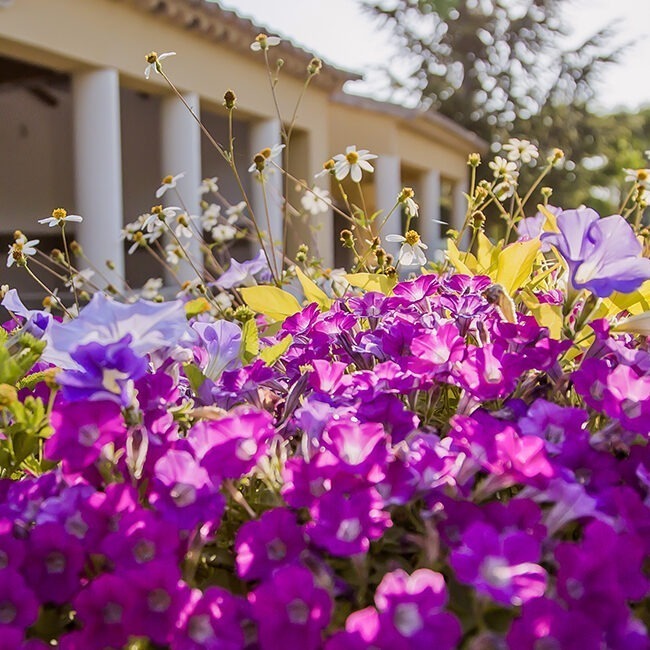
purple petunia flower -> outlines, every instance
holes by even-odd
[[[105,574],[92,581],[85,589],[80,592],[74,602],[74,607],[77,613],[77,619],[83,626],[78,645],[72,647],[93,647],[96,640],[101,639],[102,647],[115,648],[120,648],[124,646],[128,637],[133,631],[134,618],[133,610],[136,600],[136,595],[131,582],[124,577],[116,575]],[[83,646],[80,639],[84,639],[87,645]]]
[[[77,538],[67,533],[61,524],[51,522],[39,525],[32,530],[28,542],[28,554],[29,560],[23,568],[23,573],[28,583],[42,602],[52,602],[56,604],[63,604],[77,593],[80,588],[80,576],[85,560],[83,547]]]
[[[316,585],[313,574],[307,569],[297,566],[289,566],[277,570],[268,581],[263,583],[249,595],[253,616],[259,627],[259,642],[261,650],[275,650],[279,648],[300,648],[300,650],[318,650],[321,646],[322,632],[329,622],[332,609],[332,601],[326,590]]]
[[[188,451],[180,450],[170,450],[156,462],[153,491],[151,502],[164,518],[172,522],[181,530],[190,530],[201,522],[215,522],[220,519],[225,505],[225,501],[218,488],[211,480],[208,473]]]
[[[141,378],[146,373],[148,364],[145,358],[135,354],[131,348],[132,336],[128,334],[117,342],[105,344],[94,342],[78,346],[70,355],[81,370],[66,370],[57,375],[57,383],[62,386],[62,393],[66,400],[73,401],[86,400],[90,401],[103,400],[111,400],[125,407],[131,406],[135,396],[134,381]]]
[[[188,603],[181,614],[171,644],[171,650],[242,650],[247,645],[244,630],[245,617],[248,610],[248,602],[219,587],[210,587],[203,593],[194,589]]]
[[[500,534],[490,524],[478,522],[469,526],[462,536],[463,542],[451,555],[451,564],[455,571],[457,579],[492,597],[495,601],[510,605],[520,605],[533,598],[542,596],[546,590],[547,573],[538,563],[541,555],[540,542],[527,534],[517,531]]]
[[[58,405],[52,410],[51,423],[55,433],[46,441],[44,449],[46,457],[53,460],[62,460],[65,472],[74,472],[81,471],[96,461],[100,456],[102,447],[108,443],[123,440],[126,434],[126,428],[119,406],[113,401],[98,401],[91,403],[81,401]]]
[[[0,571],[0,638],[14,629],[19,630],[22,634],[24,630],[35,622],[38,616],[39,604],[33,592],[26,584],[22,576],[12,569],[5,569]]]
[[[558,233],[544,233],[541,237],[542,242],[555,246],[568,264],[571,283],[576,289],[587,289],[599,297],[607,297],[615,291],[630,293],[638,288],[645,280],[650,279],[650,259],[641,257],[642,247],[629,223],[621,215],[614,215],[601,219],[594,210],[587,208],[564,211],[557,216]]]
[[[266,579],[277,568],[296,561],[306,546],[303,532],[296,522],[295,515],[285,508],[277,508],[266,512],[257,520],[247,522],[240,527],[235,540],[236,561],[237,573],[242,580],[253,580]]]
[[[344,557],[367,552],[371,541],[380,538],[385,529],[391,526],[390,514],[382,510],[383,501],[375,488],[355,487],[350,488],[339,479],[334,485],[333,489],[321,496],[309,510],[313,521],[305,527],[307,533],[313,542],[334,555]]]
[[[375,601],[379,614],[382,641],[392,648],[399,649],[435,647],[440,650],[451,650],[456,647],[461,635],[461,629],[458,621],[452,614],[442,611],[447,601],[447,593],[444,578],[441,574],[428,569],[419,569],[409,576],[404,570],[398,570],[386,574],[379,585],[375,594]]]

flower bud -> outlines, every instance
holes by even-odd
[[[236,95],[232,90],[228,89],[224,94],[224,105],[228,110],[232,110],[235,108],[236,100]]]

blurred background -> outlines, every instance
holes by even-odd
[[[346,91],[411,106],[422,105],[432,108],[491,142],[503,142],[509,137],[530,138],[544,150],[557,146],[564,150],[570,162],[548,179],[555,189],[554,200],[563,205],[577,205],[586,201],[604,213],[614,211],[621,200],[622,169],[650,167],[644,152],[650,148],[650,0],[331,0],[327,2],[296,0],[219,0],[219,4],[266,26],[270,33],[283,35],[337,65],[363,74],[363,80],[346,84]]]

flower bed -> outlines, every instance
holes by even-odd
[[[264,247],[250,263],[233,260],[215,282],[198,279],[175,300],[163,302],[156,282],[146,284],[142,296],[119,301],[98,290],[78,312],[52,292],[46,310],[28,310],[14,291],[4,290],[3,305],[13,317],[0,332],[0,648],[123,648],[307,650],[502,648],[633,649],[649,648],[650,456],[649,259],[640,226],[646,187],[640,176],[635,182],[632,206],[606,219],[587,209],[560,211],[543,202],[536,217],[524,218],[527,194],[507,216],[508,235],[495,244],[484,235],[484,209],[517,191],[514,173],[523,160],[519,140],[494,162],[494,182],[471,183],[466,223],[449,240],[446,261],[402,282],[378,239],[356,258],[354,273],[333,274],[308,261],[306,246],[298,251],[296,267],[284,267]],[[168,229],[177,209],[157,207],[125,231],[136,247],[149,245],[152,233]],[[64,223],[82,218],[57,209],[46,222],[62,228],[65,251],[54,256],[68,272],[75,299],[83,302],[83,289],[68,252]],[[324,169],[334,177],[371,171],[368,152],[352,149]],[[402,247],[397,266],[426,262],[426,248],[408,224],[404,235],[392,234]],[[18,232],[8,261],[28,268],[38,243]],[[358,230],[342,232],[342,244],[354,249],[368,220],[353,220]],[[410,189],[396,197],[411,221],[419,212]],[[187,217],[176,225],[178,244],[191,230]],[[252,165],[262,181],[270,150]],[[219,228],[218,212],[209,205],[203,220]],[[328,194],[312,192],[310,206],[329,201]],[[464,231],[473,233],[470,248],[461,251]],[[522,147],[530,162],[538,151],[529,143]],[[551,167],[562,157],[556,150],[546,161]],[[154,56],[147,72],[162,72]],[[206,191],[217,192],[216,179],[208,179]]]

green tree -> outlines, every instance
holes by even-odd
[[[608,161],[602,166],[609,171],[625,147],[624,124],[592,113],[590,107],[597,78],[604,66],[615,64],[624,47],[612,47],[613,27],[600,30],[572,49],[565,46],[567,33],[561,21],[561,10],[572,0],[362,0],[363,6],[387,24],[403,47],[404,56],[400,66],[389,64],[387,71],[393,88],[408,88],[419,95],[422,105],[431,107],[481,136],[489,142],[504,142],[510,137],[528,138],[545,149],[562,147],[571,163],[548,179],[555,189],[554,201],[567,205],[589,201],[593,173],[599,156],[606,155]],[[617,135],[604,132],[612,125]],[[410,74],[403,74],[406,65]]]

